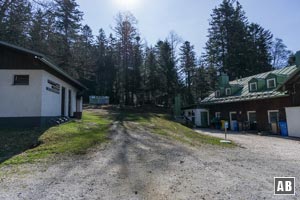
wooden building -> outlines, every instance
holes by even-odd
[[[287,116],[287,109],[300,106],[300,89],[299,85],[300,57],[300,52],[297,52],[296,57],[296,65],[252,76],[230,81],[226,74],[221,74],[219,77],[217,90],[212,93],[206,98],[201,101],[199,105],[193,107],[194,109],[201,108],[209,110],[208,116],[210,120],[210,125],[213,126],[218,127],[221,120],[228,121],[230,130],[243,130],[266,131],[280,134],[279,122],[288,123]],[[292,123],[295,124],[300,124],[300,123]],[[298,119],[300,118],[299,114]]]

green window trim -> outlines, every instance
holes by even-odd
[[[258,90],[258,83],[256,82],[253,82],[249,83],[249,90],[250,92],[254,92]],[[253,88],[253,86],[254,86],[254,87]]]
[[[226,96],[230,96],[232,93],[231,88],[226,88],[225,91]]]

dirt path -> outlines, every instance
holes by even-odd
[[[31,170],[31,173],[13,175],[6,179],[0,181],[0,199],[110,199],[208,199],[295,199],[300,196],[290,197],[273,197],[273,176],[296,176],[296,180],[300,180],[300,159],[286,159],[262,152],[252,152],[248,147],[229,149],[207,146],[194,148],[174,142],[148,132],[138,125],[132,122],[114,122],[112,129],[112,142],[99,149],[95,149],[87,155],[67,158],[46,168],[42,166],[27,166],[27,170]],[[299,184],[295,190],[300,192]]]

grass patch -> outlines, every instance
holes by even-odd
[[[33,130],[25,129],[1,129],[0,132],[0,163],[9,158],[26,150],[38,145],[39,141],[39,137],[45,132],[45,130],[37,129],[31,129]]]
[[[150,130],[154,133],[168,137],[176,140],[181,142],[189,144],[193,146],[198,146],[206,144],[213,145],[228,147],[232,147],[237,146],[233,143],[229,144],[220,143],[220,139],[212,136],[201,134],[183,125],[172,120],[171,116],[167,114],[144,113],[140,112],[130,112],[126,111],[120,113],[120,119],[124,121],[132,121],[137,122],[141,125]]]
[[[0,155],[6,153],[6,157],[10,155],[7,152],[11,151],[11,155],[21,151],[22,153],[4,161],[1,165],[12,165],[26,163],[30,163],[58,154],[84,154],[89,148],[106,141],[108,134],[108,130],[112,121],[105,116],[96,112],[84,111],[82,120],[74,120],[59,126],[53,127],[45,131],[35,130],[22,131],[12,130],[6,130],[0,131],[0,136],[3,138],[7,138],[0,145],[9,145],[9,142],[14,144],[8,148],[4,148]],[[31,149],[27,149],[30,147],[30,143],[37,143],[41,145]],[[19,151],[12,151],[15,147]]]

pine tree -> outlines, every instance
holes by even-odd
[[[107,40],[108,45],[106,51],[105,67],[106,65],[107,67],[107,86],[108,86],[106,95],[111,97],[110,100],[114,103],[119,103],[119,96],[120,98],[118,91],[119,91],[117,86],[119,85],[117,77],[117,70],[116,68],[118,60],[117,61],[118,56],[117,55],[117,51],[116,38],[111,34],[110,34]]]
[[[147,83],[145,80],[146,84],[146,88],[148,89],[149,93],[149,99],[152,103],[156,104],[157,100],[156,98],[160,95],[159,93],[162,80],[162,78],[158,64],[157,56],[156,53],[156,49],[152,47],[150,47],[147,52],[146,55],[145,64],[147,72],[148,70],[148,74],[146,77]]]
[[[105,33],[103,29],[100,29],[97,38],[97,43],[96,41],[97,49],[97,53],[96,72],[97,95],[105,95],[106,92],[105,91],[106,84],[105,83],[106,75],[106,71],[105,67],[106,67],[105,59],[106,55],[107,41]]]
[[[114,59],[114,48],[112,43],[110,47],[109,46],[105,33],[103,29],[99,29],[99,34],[97,37],[97,65],[96,69],[97,79],[97,93],[98,95],[107,96],[113,96],[112,92],[112,88],[114,77],[114,71],[113,73],[114,68],[112,59]]]
[[[72,52],[71,50],[72,55],[76,55],[73,60],[73,66],[80,75],[79,76],[85,79],[94,80],[95,78],[95,69],[96,57],[95,59],[96,54],[94,44],[94,36],[93,36],[91,28],[87,25],[86,25],[81,28],[81,33],[76,40],[73,45]]]
[[[73,74],[73,78],[74,77],[78,79],[89,88],[89,89],[90,90],[86,91],[86,95],[95,95],[96,81],[95,71],[96,65],[96,49],[94,45],[94,37],[91,29],[88,25],[84,25],[86,26],[83,26],[78,36],[76,41],[72,44],[72,48],[70,50],[72,56],[72,70],[74,70]]]
[[[173,100],[178,90],[178,80],[177,71],[174,58],[172,53],[172,49],[170,43],[166,40],[164,41],[160,41],[157,43],[158,55],[158,62],[161,73],[162,80],[163,80],[161,84],[161,90],[163,102],[167,108],[168,107],[171,106]]]
[[[195,75],[196,70],[196,61],[194,49],[194,46],[189,43],[191,42],[185,41],[183,45],[180,48],[180,54],[181,68],[184,72],[185,76],[185,83],[187,87],[187,100],[189,104],[193,104],[195,99],[195,94],[193,90],[192,92],[192,87],[193,79]]]
[[[209,78],[210,78],[208,70],[202,64],[201,66],[195,69],[195,74],[192,80],[193,80],[193,86],[192,84],[194,94],[194,98],[196,102],[199,102],[199,100],[204,98],[209,95],[209,93],[212,89],[210,86],[209,82],[210,82]]]
[[[40,9],[38,9],[36,13],[34,15],[31,27],[30,26],[29,37],[29,47],[33,50],[43,53],[47,53],[47,29],[47,23],[45,19],[45,18],[47,14],[45,13]]]
[[[232,80],[238,77],[244,77],[271,70],[272,69],[271,62],[270,48],[272,43],[272,35],[270,31],[266,30],[259,25],[254,23],[249,24],[241,5],[238,1],[232,0],[223,0],[221,5],[213,10],[212,18],[210,22],[209,34],[209,38],[206,44],[206,53],[205,57],[207,65],[216,67],[220,72],[224,72],[228,74],[231,80]]]
[[[118,70],[117,74],[118,78],[118,84],[120,99],[120,104],[130,105],[134,104],[133,97],[134,95],[132,89],[132,74],[134,70],[134,43],[137,37],[139,36],[136,28],[137,20],[131,13],[127,12],[125,13],[119,13],[116,18],[116,25],[114,29],[116,35],[118,52]]]
[[[55,0],[56,4],[56,9],[54,14],[56,18],[56,29],[59,36],[59,40],[61,41],[60,45],[57,49],[57,54],[59,62],[58,64],[69,73],[74,74],[75,70],[71,68],[71,64],[72,58],[71,49],[72,45],[76,40],[81,27],[81,22],[83,14],[78,8],[78,5],[75,0]]]
[[[14,44],[22,46],[27,47],[28,43],[28,39],[27,36],[29,31],[31,16],[32,15],[31,10],[31,3],[27,0],[15,0],[13,1],[1,1],[0,6],[1,4],[0,13],[0,40],[1,40]]]
[[[131,89],[131,99],[133,99],[133,103],[136,105],[141,97],[141,80],[142,82],[141,73],[143,61],[143,51],[140,37],[138,36],[137,36],[133,45],[133,53],[132,70]]]
[[[206,44],[206,60],[208,65],[212,65],[216,67],[220,71],[226,72],[230,77],[232,79],[240,75],[240,68],[244,65],[243,61],[243,57],[245,57],[244,52],[246,48],[246,33],[247,21],[245,17],[241,6],[239,3],[232,0],[224,0],[221,5],[213,10],[212,18],[210,22],[209,34],[208,36],[209,38]],[[233,5],[235,2],[235,6]]]
[[[254,23],[251,23],[248,28],[248,41],[250,45],[250,51],[248,51],[248,61],[245,70],[245,74],[243,75],[247,76],[272,70],[271,59],[271,53],[270,53],[272,42],[272,35],[270,32],[259,25]]]
[[[6,40],[7,35],[6,30],[8,25],[8,21],[9,15],[12,5],[14,2],[15,1],[7,0],[2,0],[4,1],[0,1],[0,39],[2,40]]]

